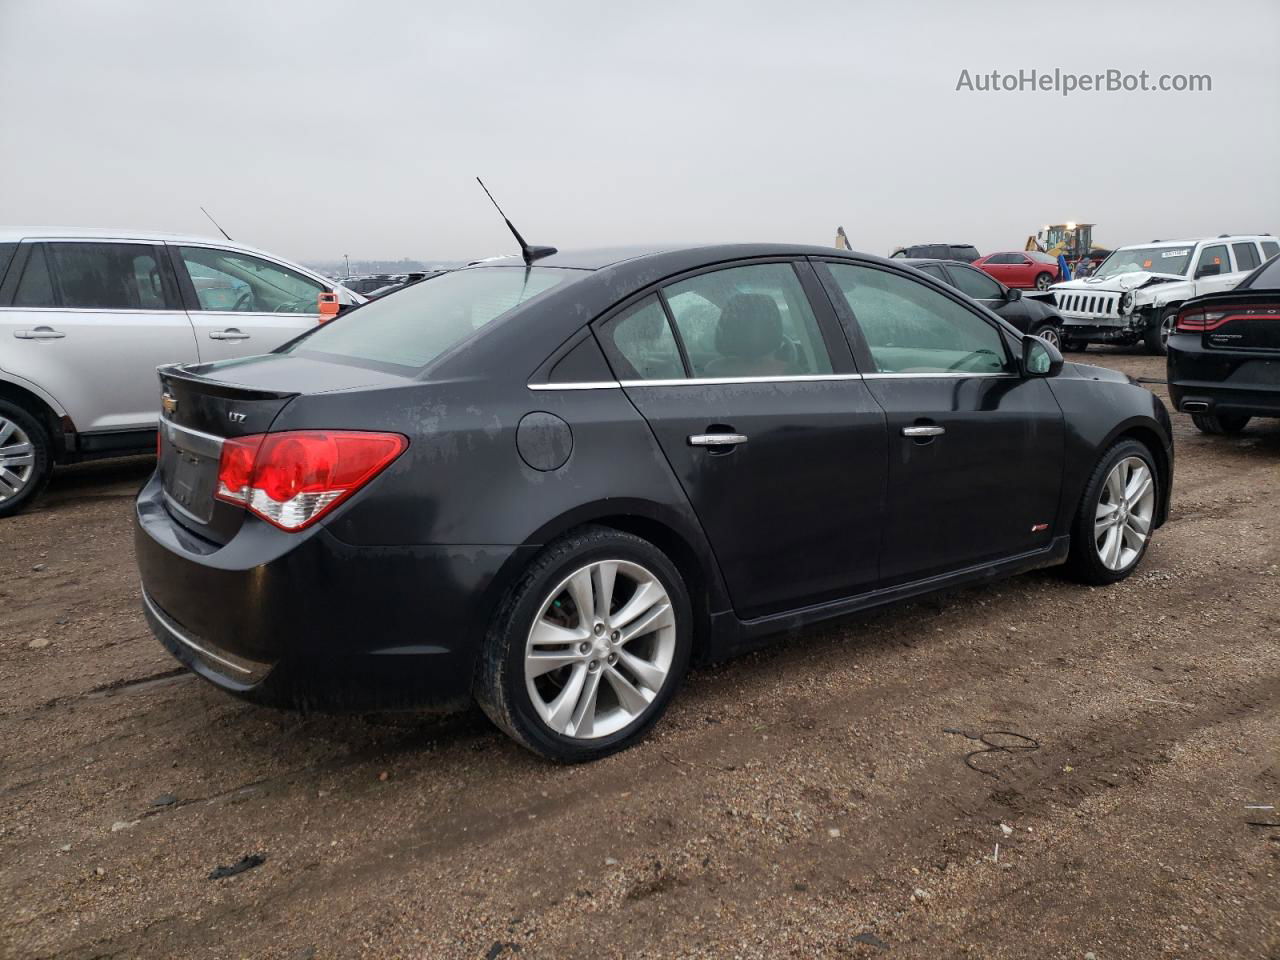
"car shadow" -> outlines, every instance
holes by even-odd
[[[31,506],[30,511],[51,510],[70,504],[81,504],[89,501],[133,498],[155,468],[155,457],[150,455],[117,458],[56,467],[46,489]]]

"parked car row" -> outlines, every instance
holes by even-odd
[[[1173,462],[1169,416],[1158,398],[1117,372],[1065,363],[1053,344],[1024,333],[963,292],[969,267],[895,261],[818,247],[743,245],[577,253],[525,247],[526,257],[478,263],[409,288],[314,329],[268,356],[165,367],[159,466],[136,500],[135,544],[148,623],[177,660],[225,691],[260,702],[309,707],[459,706],[474,699],[518,743],[556,760],[589,760],[633,744],[662,716],[691,660],[727,656],[780,631],[928,592],[1057,564],[1085,583],[1112,584],[1133,572],[1167,515]]]
[[[157,403],[155,369],[162,364],[208,362],[268,352],[325,320],[320,301],[325,293],[337,310],[363,303],[365,298],[307,269],[247,246],[226,241],[122,231],[0,228],[0,518],[20,510],[42,490],[54,464],[154,451],[156,442]]]

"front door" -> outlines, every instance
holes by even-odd
[[[886,585],[921,579],[1045,548],[1054,536],[1063,461],[1064,431],[1062,413],[1045,379],[1021,377],[998,323],[960,300],[900,273],[860,264],[825,263],[827,282],[850,330],[868,388],[886,415],[889,454],[888,493],[880,576]]]
[[[329,289],[318,282],[280,264],[239,251],[208,246],[188,245],[173,247],[179,278],[184,287],[202,362],[267,353],[320,323],[317,295]]]
[[[80,433],[131,431],[154,428],[161,400],[156,368],[162,364],[196,361],[197,355],[191,324],[181,306],[176,284],[161,244],[94,240],[32,243],[20,246],[5,282],[0,319],[4,364],[11,373],[40,385],[62,405]]]
[[[706,271],[672,283],[604,321],[596,330],[630,399],[645,417],[700,520],[719,563],[737,613],[745,619],[862,592],[876,586],[886,472],[884,415],[852,367],[851,355],[808,263],[766,262]]]

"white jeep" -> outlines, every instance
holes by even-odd
[[[1213,238],[1155,242],[1118,248],[1089,277],[1053,285],[1049,291],[1062,319],[1062,342],[1065,349],[1081,349],[1088,343],[1144,344],[1150,353],[1162,354],[1179,305],[1197,295],[1232,289],[1256,266],[1280,252],[1280,244],[1270,235],[1223,235]]]

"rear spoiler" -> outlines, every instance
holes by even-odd
[[[171,363],[157,367],[157,374],[162,386],[170,382],[186,383],[207,395],[236,400],[286,400],[300,395],[297,391],[276,391],[236,384],[221,377],[217,379],[203,375],[214,364],[191,364]],[[218,369],[220,374],[229,368],[223,366]]]

